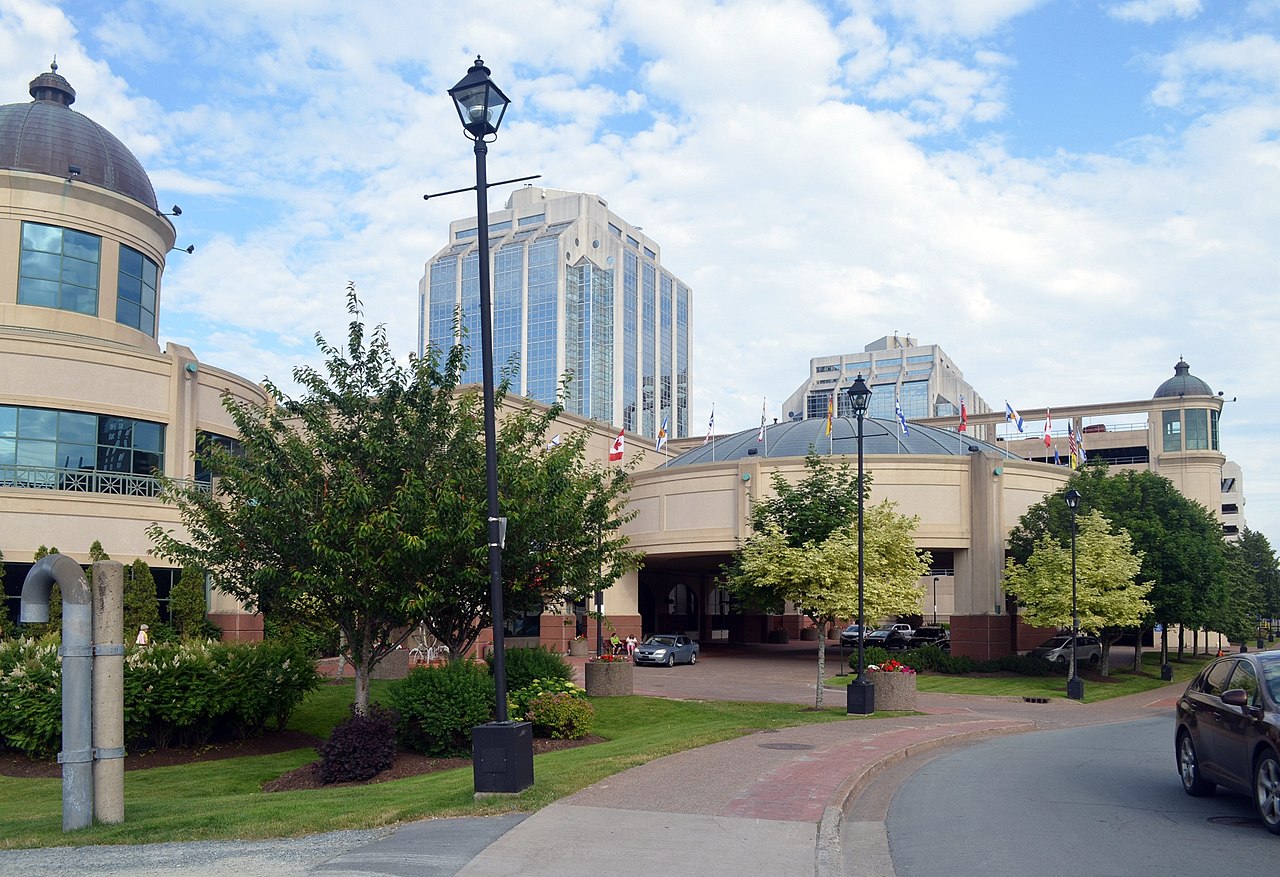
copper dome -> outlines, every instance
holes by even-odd
[[[56,62],[49,72],[37,76],[30,84],[31,103],[0,105],[0,169],[46,174],[106,188],[157,210],[155,192],[145,171],[133,154],[111,133],[87,117],[70,109],[76,92],[58,72]]]

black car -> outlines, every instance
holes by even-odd
[[[916,648],[928,645],[934,645],[945,650],[949,650],[950,643],[949,631],[942,627],[921,627],[916,629],[914,634],[910,638],[908,642],[908,648]]]
[[[1280,834],[1280,651],[1264,651],[1223,657],[1209,664],[1189,685],[1177,703],[1175,738],[1176,762],[1185,793],[1194,796],[1210,795],[1220,785],[1250,796],[1263,823],[1271,832]]]
[[[841,646],[852,648],[857,646],[861,631],[861,626],[855,623],[847,626],[840,634],[839,639]]]

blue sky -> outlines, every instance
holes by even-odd
[[[424,202],[421,194],[468,185],[474,165],[446,93],[479,52],[514,103],[490,156],[490,179],[541,173],[546,186],[595,192],[662,245],[663,264],[694,287],[694,425],[703,423],[714,401],[720,430],[757,424],[762,396],[774,414],[805,377],[810,356],[854,351],[893,331],[943,346],[994,409],[1008,399],[1031,421],[1044,406],[1148,398],[1184,355],[1195,373],[1231,399],[1223,415],[1223,451],[1244,467],[1248,523],[1280,541],[1280,477],[1273,473],[1280,317],[1275,288],[1280,276],[1280,0],[615,0],[533,0],[480,7],[428,0],[394,10],[345,2],[62,2],[0,0],[0,102],[19,102],[53,55],[79,94],[76,108],[115,132],[149,169],[161,203],[182,205],[178,243],[197,252],[171,256],[162,292],[161,338],[191,346],[203,360],[257,378],[285,380],[294,365],[315,360],[313,333],[342,336],[344,284],[356,282],[372,322],[386,322],[398,350],[414,348],[416,288],[426,260],[444,243],[448,222],[471,212],[466,198]]]

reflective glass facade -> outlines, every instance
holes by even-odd
[[[18,303],[65,310],[90,315],[97,315],[101,238],[74,230],[24,221],[23,226],[18,288]]]
[[[136,329],[154,337],[156,330],[156,307],[158,276],[158,265],[139,252],[121,244],[120,250],[117,295],[116,322]]]
[[[0,405],[0,486],[15,486],[154,496],[157,491],[152,474],[163,469],[165,428],[163,424],[115,416],[29,407]],[[120,476],[147,476],[144,480],[125,478]]]
[[[571,375],[563,401],[568,412],[653,437],[665,415],[671,437],[687,436],[690,424],[692,292],[662,266],[657,246],[603,208],[605,203],[594,196],[528,187],[513,194],[506,216],[491,215],[494,351],[497,369],[516,368],[515,392],[547,404],[556,401],[564,376]],[[421,285],[419,350],[430,344],[443,347],[453,344],[452,323],[455,306],[461,308],[465,343],[471,349],[465,381],[480,382],[483,370],[476,352],[479,346],[477,241],[472,235],[474,219],[454,224],[450,241],[429,263]]]

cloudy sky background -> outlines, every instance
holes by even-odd
[[[771,418],[806,376],[810,356],[853,352],[894,331],[943,346],[992,408],[1009,399],[1030,422],[1047,406],[1148,398],[1184,355],[1196,374],[1226,395],[1222,450],[1244,467],[1248,523],[1280,544],[1280,478],[1273,467],[1280,340],[1277,288],[1280,227],[1280,0],[552,0],[478,5],[426,0],[397,9],[323,0],[185,2],[0,0],[0,103],[27,101],[26,83],[56,58],[80,97],[74,107],[114,132],[148,168],[162,204],[181,204],[178,244],[196,254],[172,254],[165,277],[160,337],[192,346],[201,359],[254,378],[286,380],[292,366],[315,359],[313,332],[342,337],[344,283],[355,280],[371,321],[386,323],[398,351],[416,346],[416,289],[425,261],[445,243],[448,222],[474,212],[467,196],[423,202],[422,195],[472,182],[474,159],[446,94],[479,52],[514,103],[489,158],[490,180],[542,173],[541,185],[596,193],[663,246],[663,264],[694,288],[694,433],[700,432],[714,401],[717,431],[752,428],[767,397]]]

